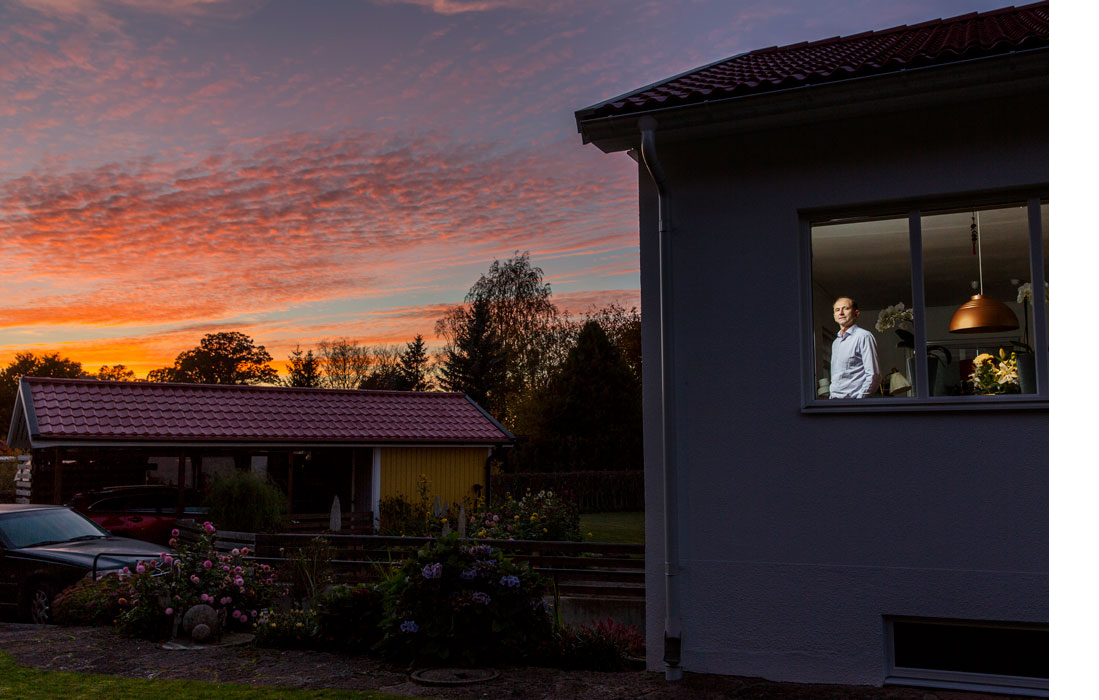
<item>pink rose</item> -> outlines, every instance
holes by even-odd
[[[174,537],[179,537],[180,533],[179,529],[173,529],[171,532],[171,536]]]
[[[165,615],[170,616],[174,614],[174,609],[170,607],[165,609]]]
[[[213,564],[210,560],[205,560],[203,563],[203,568],[208,569],[212,568]]]

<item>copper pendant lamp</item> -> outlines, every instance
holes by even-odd
[[[979,213],[974,212],[971,227],[977,251],[979,268],[980,292],[960,307],[954,314],[949,325],[949,332],[961,334],[1011,331],[1018,328],[1019,324],[1014,312],[1003,303],[983,295],[983,264],[980,243]]]

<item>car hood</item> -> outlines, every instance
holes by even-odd
[[[98,539],[75,541],[28,547],[10,551],[45,560],[84,567],[90,569],[96,556],[102,554],[96,565],[97,569],[116,569],[125,566],[132,566],[136,560],[155,558],[167,549],[150,543],[125,537],[110,536]]]

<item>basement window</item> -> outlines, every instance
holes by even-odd
[[[1005,692],[1042,697],[1048,696],[1048,627],[1038,624],[908,618],[886,618],[887,669],[886,684],[892,684],[991,692]]]

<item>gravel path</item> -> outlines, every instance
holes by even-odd
[[[662,674],[638,671],[615,673],[584,672],[525,667],[499,669],[499,678],[484,683],[453,687],[424,686],[410,680],[408,672],[367,657],[312,651],[289,651],[262,649],[247,645],[195,650],[170,650],[153,643],[119,637],[110,628],[41,626],[0,622],[0,648],[26,667],[148,678],[185,679],[313,689],[323,688],[372,690],[424,698],[555,700],[560,699],[595,700],[671,700],[732,698],[754,700],[1003,700],[1009,696],[902,688],[885,688],[777,683],[750,678],[689,674],[682,682],[666,683]]]

